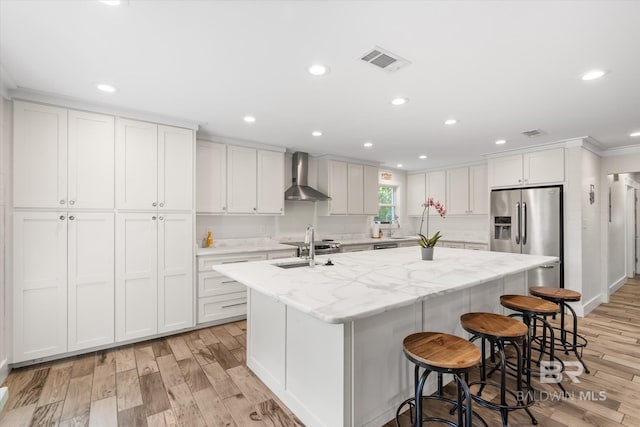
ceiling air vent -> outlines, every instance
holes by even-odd
[[[394,72],[407,65],[411,62],[378,46],[364,54],[360,59],[374,66],[379,69],[381,69],[390,73]]]
[[[521,132],[524,135],[530,138],[532,138],[545,134],[545,132],[540,129],[532,129],[534,130],[529,130]]]

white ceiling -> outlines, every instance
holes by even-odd
[[[247,140],[316,153],[329,153],[418,169],[463,163],[480,159],[483,154],[589,135],[607,149],[640,143],[628,133],[640,130],[640,1],[280,1],[155,1],[131,0],[123,6],[111,7],[96,1],[32,1],[0,0],[0,63],[9,78],[5,80],[19,88],[56,94],[93,102],[200,122],[202,134]],[[390,75],[357,59],[376,44],[412,61],[410,66]],[[596,67],[611,70],[602,80],[582,82],[581,74]],[[316,61],[328,65],[332,72],[320,78],[309,75],[306,68]],[[96,91],[97,82],[110,82],[120,90],[113,95]],[[534,139],[525,138],[520,131],[541,127],[548,134]],[[409,103],[400,107],[390,106],[390,99],[399,96],[411,98]],[[455,126],[444,126],[443,121],[453,116],[461,122]],[[243,123],[242,118],[250,113],[258,119],[254,124]],[[311,136],[312,129],[325,132],[319,139]],[[507,145],[497,147],[495,139],[508,139]],[[369,150],[362,147],[365,140],[375,143]],[[428,160],[417,160],[420,153],[429,155]]]

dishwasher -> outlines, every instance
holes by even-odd
[[[373,248],[375,249],[373,250],[387,249],[398,248],[398,243],[390,242],[386,243],[382,243],[374,244]]]

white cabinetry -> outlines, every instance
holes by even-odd
[[[182,214],[128,213],[118,214],[116,228],[116,341],[122,341],[185,328],[193,326],[192,235],[192,214]]]
[[[407,215],[412,216],[420,216],[423,212],[422,204],[426,202],[426,176],[424,173],[408,175],[407,180]]]
[[[14,206],[24,208],[43,208],[64,209],[71,208],[112,209],[114,200],[114,118],[110,116],[76,111],[30,103],[14,101]]]
[[[438,171],[436,172],[431,172],[427,174],[427,192],[425,200],[429,198],[433,198],[435,202],[439,201],[445,204],[446,200],[446,171]],[[430,215],[438,215],[437,211],[434,209],[430,209]]]
[[[364,214],[364,170],[363,165],[353,164],[348,164],[347,195],[348,193],[348,214]]]
[[[26,212],[14,212],[14,363],[88,348],[113,342],[113,295],[114,289],[113,266],[113,213],[105,213]]]
[[[255,213],[257,210],[256,202],[257,182],[257,167],[256,150],[252,148],[233,146],[228,146],[227,149],[227,205],[229,213]]]
[[[373,250],[373,244],[348,244],[346,245],[342,245],[341,248],[341,252],[344,253],[354,252],[367,251]]]
[[[318,189],[332,198],[328,203],[328,215],[335,215],[349,214],[356,215],[378,215],[378,167],[349,163],[341,161],[326,159],[321,159],[319,164]]]
[[[447,170],[447,199],[446,206],[448,214],[453,215],[484,214],[488,214],[488,198],[487,165],[480,165],[467,168],[459,168]]]
[[[192,210],[193,176],[193,134],[191,130],[158,125],[150,123],[118,118],[116,125],[116,188],[117,208],[122,209],[153,210]]]
[[[379,200],[378,196],[379,180],[379,169],[376,167],[365,165],[364,168],[364,215],[378,215],[379,211]]]
[[[284,158],[283,153],[261,150],[257,150],[257,212],[264,214],[282,214],[284,210]]]
[[[206,213],[224,213],[227,208],[227,179],[226,175],[227,157],[227,146],[224,144],[206,141],[197,141],[196,162],[197,166],[196,181],[196,208],[197,212]]]
[[[557,148],[555,149],[538,151],[504,157],[494,158],[489,160],[489,174],[491,187],[505,187],[534,185],[563,182],[565,178],[564,169],[564,148]]]
[[[326,193],[332,198],[329,202],[329,214],[348,214],[348,164],[344,162],[332,160],[328,162],[328,173],[325,177],[323,173],[319,180],[320,190]]]

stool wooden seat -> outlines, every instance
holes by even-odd
[[[562,301],[569,302],[575,302],[581,300],[581,293],[573,290],[562,288],[549,287],[543,286],[536,286],[529,289],[530,293],[534,296],[556,302]]]
[[[464,339],[456,336],[442,333],[432,332],[422,332],[407,336],[403,341],[403,350],[407,358],[414,363],[419,364],[428,369],[433,370],[437,368],[448,370],[453,369],[455,370],[469,368],[475,366],[480,362],[481,356],[480,350],[476,346]]]
[[[460,319],[462,327],[468,332],[474,335],[490,336],[496,338],[507,339],[520,338],[526,336],[527,332],[527,328],[525,324],[515,319],[503,315],[492,313],[465,313]]]
[[[500,298],[501,305],[511,310],[539,315],[551,315],[559,312],[559,308],[558,304],[536,297],[520,295],[502,295]]]

